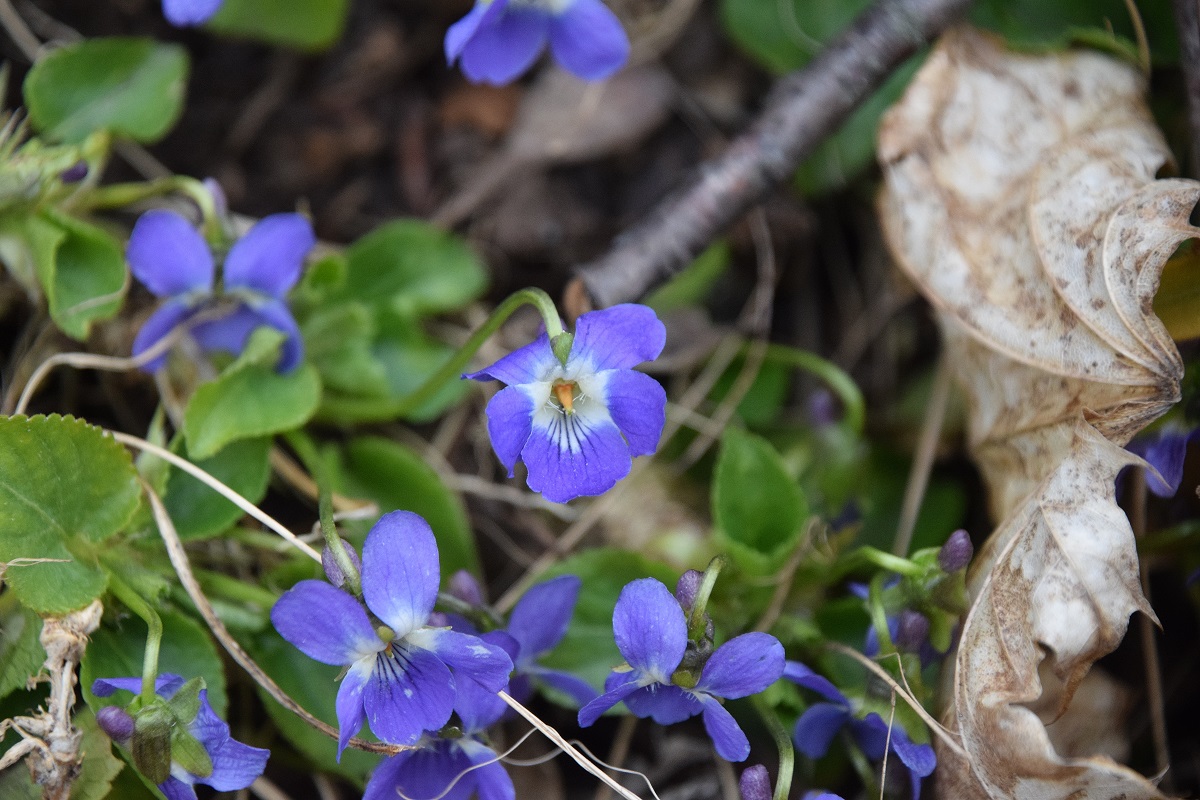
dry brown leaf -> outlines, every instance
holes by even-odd
[[[1182,363],[1169,335],[1150,309],[1162,264],[1180,242],[1198,234],[1186,221],[1200,194],[1195,181],[1153,179],[1171,157],[1142,100],[1144,80],[1131,66],[1094,52],[1077,52],[1045,57],[1010,55],[981,34],[960,32],[945,39],[881,127],[879,153],[888,177],[882,207],[885,228],[897,260],[936,306],[957,375],[972,401],[970,444],[990,486],[993,512],[1001,519],[1054,467],[1065,439],[1047,445],[1043,428],[1069,424],[1081,411],[1110,439],[1121,444],[1178,400]]]
[[[983,34],[964,29],[946,36],[881,127],[879,151],[887,182],[880,205],[886,236],[897,260],[937,309],[949,361],[970,402],[969,444],[987,482],[993,512],[1004,521],[989,539],[968,583],[973,598],[956,659],[951,724],[962,738],[965,763],[940,752],[938,791],[944,798],[1161,798],[1151,782],[1104,756],[1083,757],[1061,737],[1057,751],[1046,727],[1064,716],[1093,661],[1117,647],[1135,610],[1154,616],[1141,591],[1132,530],[1114,500],[1114,478],[1123,465],[1137,461],[1120,447],[1178,399],[1182,364],[1173,342],[1151,309],[1163,264],[1180,242],[1200,233],[1186,222],[1200,195],[1197,182],[1154,179],[1171,157],[1142,100],[1144,78],[1131,66],[1091,51],[1042,56],[1011,54]],[[1111,751],[1120,733],[1094,731]]]

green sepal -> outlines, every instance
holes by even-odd
[[[143,775],[156,784],[164,783],[170,776],[172,756],[172,729],[175,724],[175,717],[165,700],[158,698],[138,711],[135,717],[135,728],[131,744],[131,750],[135,766]]]
[[[211,758],[201,743],[184,728],[176,727],[171,736],[171,759],[190,774],[203,778],[211,775],[213,771],[213,766]]]
[[[167,702],[171,711],[179,722],[186,724],[196,719],[200,709],[200,693],[206,686],[204,679],[199,676],[186,682]]]
[[[553,338],[551,344],[553,353],[557,357],[561,364],[565,367],[573,346],[574,336],[571,332],[563,332]]]

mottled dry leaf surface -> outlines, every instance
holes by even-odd
[[[896,260],[936,308],[950,363],[970,402],[969,446],[986,479],[993,513],[1001,521],[974,568],[970,584],[973,599],[956,660],[950,724],[961,734],[966,764],[943,752],[938,788],[943,798],[1161,798],[1148,780],[1106,757],[1057,750],[1046,726],[1079,715],[1072,698],[1095,660],[1118,646],[1133,611],[1153,614],[1140,589],[1133,533],[1114,496],[1114,477],[1132,458],[1120,446],[1179,399],[1182,364],[1174,344],[1151,308],[1163,264],[1180,242],[1200,233],[1187,223],[1200,191],[1196,182],[1154,178],[1171,156],[1143,101],[1144,77],[1131,66],[1098,53],[1081,51],[1044,56],[1012,54],[986,36],[964,28],[945,37],[880,129],[879,152],[887,183],[880,203],[886,235]]]

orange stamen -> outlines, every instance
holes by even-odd
[[[574,383],[560,383],[554,385],[553,390],[562,407],[568,412],[573,411],[573,401],[574,397],[573,393],[574,387]]]

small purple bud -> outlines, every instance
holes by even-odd
[[[696,601],[698,592],[705,574],[696,570],[688,570],[682,574],[677,583],[675,594],[676,598],[685,611],[690,612]]]
[[[108,706],[97,710],[96,715],[96,721],[99,727],[113,740],[119,742],[128,742],[134,733],[135,722],[132,716],[119,706]]]
[[[60,181],[65,184],[72,184],[77,183],[85,179],[89,172],[89,166],[86,161],[80,160],[73,165],[62,172],[59,177]]]
[[[473,607],[480,607],[484,606],[483,592],[479,583],[473,575],[465,570],[459,570],[452,575],[448,583],[447,590],[450,595]]]
[[[326,545],[322,552],[322,565],[326,575],[331,584],[340,588],[346,583],[346,577],[339,566],[330,547]],[[338,539],[354,567],[361,573],[361,560],[354,547],[344,540]]]
[[[768,772],[765,766],[758,764],[750,767],[743,771],[739,781],[739,786],[742,800],[772,800],[772,788]]]
[[[810,420],[815,427],[825,428],[837,423],[842,416],[840,406],[833,394],[826,389],[820,388],[811,393],[808,398],[807,409]]]
[[[930,622],[925,616],[915,611],[904,609],[899,615],[897,629],[895,635],[895,643],[898,649],[905,652],[918,652],[930,633]]]
[[[228,203],[227,198],[222,188],[216,179],[210,177],[203,180],[203,184],[212,197],[216,213],[219,219],[228,216]]]
[[[972,543],[969,534],[963,529],[959,529],[952,534],[938,552],[938,562],[943,571],[947,573],[953,573],[965,568],[970,563],[974,552]]]

